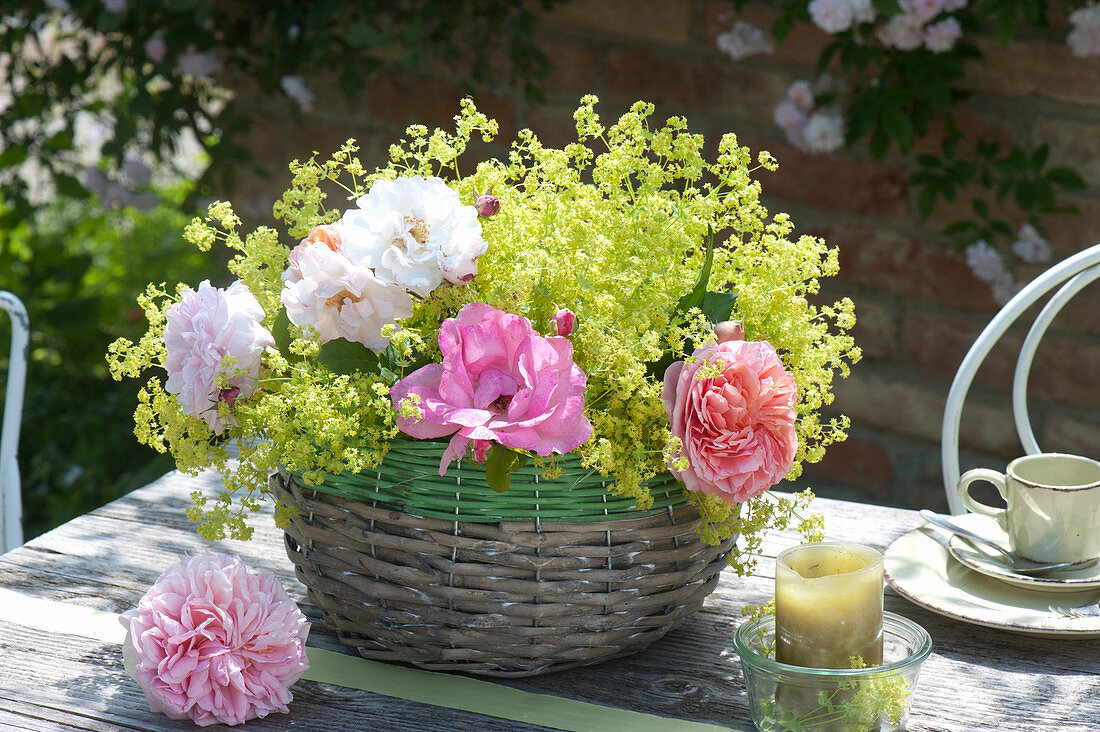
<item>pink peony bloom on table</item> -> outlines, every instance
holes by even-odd
[[[428,364],[393,385],[390,395],[396,408],[411,394],[420,398],[421,419],[397,417],[398,428],[418,440],[454,435],[441,460],[439,472],[442,476],[453,459],[461,458],[472,441],[477,459],[483,459],[492,442],[545,456],[555,452],[567,454],[589,439],[593,429],[584,414],[585,373],[573,362],[573,347],[564,336],[544,337],[535,332],[527,318],[504,312],[480,302],[465,305],[456,317],[443,321],[438,339],[443,356],[442,364]]]
[[[785,370],[774,348],[766,342],[733,339],[695,350],[693,363],[675,362],[665,371],[662,398],[669,416],[672,434],[682,441],[682,455],[687,461],[687,468],[673,473],[692,491],[714,494],[731,503],[740,503],[765,491],[783,479],[790,470],[798,445],[795,428],[797,389],[793,376]],[[703,366],[718,369],[718,375],[699,378]]]
[[[311,626],[271,572],[252,573],[239,558],[205,554],[176,562],[161,575],[135,608],[119,617],[128,634],[122,644],[125,667],[143,689],[152,710],[173,719],[190,719],[200,727],[218,723],[235,725],[279,711],[285,713],[293,697],[289,689],[309,667],[305,644]]]
[[[164,337],[166,350],[167,391],[176,395],[183,412],[204,420],[216,434],[221,434],[231,420],[219,414],[217,407],[222,391],[237,389],[234,399],[250,397],[255,391],[264,347],[275,347],[273,336],[260,324],[265,312],[242,282],[236,281],[227,289],[216,288],[204,280],[197,290],[183,290],[180,301],[168,310]],[[218,385],[220,374],[226,374],[226,386]],[[227,358],[236,363],[226,364]]]

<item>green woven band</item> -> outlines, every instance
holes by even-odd
[[[539,520],[569,523],[579,523],[642,518],[688,505],[681,483],[667,473],[645,483],[655,500],[651,508],[639,512],[634,498],[610,495],[606,489],[606,480],[596,472],[582,467],[579,458],[572,454],[560,457],[563,473],[552,481],[541,478],[538,470],[528,465],[513,473],[509,490],[499,494],[486,484],[483,466],[467,462],[452,463],[444,477],[437,474],[445,443],[395,440],[379,467],[365,473],[330,476],[320,485],[310,487],[320,491],[424,517],[486,523],[515,520]]]

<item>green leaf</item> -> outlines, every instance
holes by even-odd
[[[685,313],[692,308],[700,307],[706,294],[713,263],[714,236],[713,229],[708,228],[705,259],[698,278],[692,290],[680,298],[676,307],[676,312]]]
[[[320,347],[317,360],[336,374],[351,375],[357,371],[376,371],[379,364],[379,359],[376,353],[360,343],[350,341],[340,338],[325,343]]]
[[[88,191],[81,182],[71,175],[63,173],[55,173],[53,177],[54,182],[57,192],[64,196],[72,198],[85,198],[90,195]]]
[[[528,456],[522,453],[495,443],[490,448],[486,457],[485,466],[486,481],[493,490],[499,493],[507,491],[510,487],[510,474],[523,466],[528,461]]]
[[[1052,183],[1068,190],[1079,190],[1086,187],[1085,182],[1078,172],[1071,168],[1063,166],[1051,167],[1046,173],[1045,177]]]
[[[281,308],[276,316],[272,326],[271,333],[278,349],[289,361],[294,362],[301,358],[289,350],[289,346],[292,339],[290,332],[291,323],[286,313],[285,308]]]
[[[927,154],[922,154],[917,157],[917,160],[920,165],[933,168],[942,168],[943,166],[941,159],[933,155]]]
[[[27,152],[25,147],[18,145],[11,145],[0,153],[0,168],[8,167],[20,164],[27,158]]]
[[[713,326],[729,319],[732,314],[737,298],[736,293],[727,293],[707,292],[704,297],[700,307]]]
[[[974,199],[972,202],[972,208],[977,216],[982,219],[988,219],[990,210],[988,205],[984,200],[978,199]]]
[[[780,45],[789,34],[793,28],[794,22],[794,17],[790,15],[784,15],[775,21],[772,26],[772,34]]]
[[[890,106],[883,109],[882,124],[887,134],[896,141],[903,152],[908,150],[913,141],[913,128],[911,119],[899,108],[895,106]]]
[[[1004,220],[997,219],[990,222],[990,226],[992,230],[1001,235],[1008,237],[1014,237],[1014,232],[1011,226]]]
[[[53,151],[72,148],[73,142],[73,137],[72,132],[66,129],[58,132],[49,138],[45,143],[46,148]]]
[[[1015,12],[1010,9],[1002,9],[996,17],[994,23],[995,34],[1002,46],[1007,46],[1016,33],[1018,22]]]
[[[1031,168],[1036,172],[1040,172],[1047,160],[1050,149],[1048,144],[1043,144],[1034,150],[1031,156]]]
[[[931,213],[935,206],[937,196],[939,192],[938,188],[931,186],[927,186],[923,188],[918,196],[918,212],[922,220],[927,219]]]
[[[1015,199],[1018,206],[1025,211],[1029,210],[1034,207],[1037,201],[1037,197],[1034,185],[1031,181],[1024,180],[1019,182],[1016,187],[1015,194]]]
[[[949,224],[942,229],[942,233],[946,236],[953,237],[964,234],[979,227],[973,220],[960,219]]]

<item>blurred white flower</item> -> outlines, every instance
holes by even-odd
[[[221,70],[223,66],[221,60],[212,53],[208,52],[199,53],[194,50],[194,46],[189,46],[187,50],[177,58],[177,66],[182,74],[198,78],[210,77]]]
[[[482,239],[478,213],[474,206],[462,204],[456,191],[439,178],[402,177],[393,181],[379,180],[373,184],[368,194],[357,199],[357,208],[346,211],[341,221],[344,252],[353,264],[372,269],[381,281],[400,286],[426,298],[444,279],[457,285],[469,282],[477,273],[477,258],[486,251],[487,243]]]
[[[1086,57],[1100,55],[1100,5],[1091,5],[1091,6],[1079,8],[1069,15],[1069,19],[1073,27],[1066,37],[1066,43],[1076,57]]]
[[[944,53],[954,48],[955,44],[962,34],[962,30],[958,20],[953,17],[949,17],[925,27],[924,32],[924,44],[926,48],[934,53]]]
[[[167,45],[164,39],[159,36],[153,36],[144,43],[143,48],[148,58],[155,63],[159,63],[163,61],[167,54]]]
[[[924,43],[923,21],[915,15],[906,13],[892,17],[885,25],[879,28],[876,34],[883,45],[905,51],[914,50],[920,47]]]
[[[303,112],[308,113],[312,112],[315,97],[313,93],[306,85],[304,81],[300,76],[294,75],[288,75],[281,78],[280,82],[280,86],[285,94],[297,103],[299,107]]]
[[[1012,252],[1022,260],[1029,263],[1037,263],[1048,262],[1052,255],[1052,250],[1050,245],[1031,224],[1025,223],[1019,230],[1017,234],[1017,240],[1012,246]]]
[[[966,248],[965,252],[966,262],[971,271],[979,280],[991,284],[1007,276],[1011,278],[1007,271],[1003,260],[999,252],[984,240],[979,240]]]
[[[789,142],[801,148],[804,143],[802,135],[805,126],[808,120],[808,116],[800,107],[790,100],[786,99],[780,102],[776,107],[773,113],[773,120],[780,129],[784,131]]]
[[[122,173],[130,184],[136,187],[142,187],[148,185],[152,176],[152,172],[150,168],[141,161],[133,158],[128,158],[124,163],[122,169]]]
[[[1011,274],[1005,272],[1003,275],[993,280],[990,284],[993,299],[998,304],[1003,306],[1022,289],[1025,283],[1015,281]]]
[[[815,95],[809,82],[802,80],[796,80],[790,84],[787,90],[787,99],[795,104],[800,109],[805,112],[811,112],[814,106]]]
[[[127,0],[101,0],[104,7],[108,12],[117,14],[124,12],[127,8]]]
[[[898,0],[898,3],[905,15],[909,15],[914,17],[922,23],[929,21],[944,10],[945,0]]]
[[[853,16],[855,23],[870,23],[876,21],[877,13],[871,0],[851,0],[851,4]]]
[[[819,110],[811,114],[803,130],[806,151],[817,154],[833,152],[843,146],[844,140],[844,121],[840,114],[831,110]]]
[[[738,20],[731,30],[718,34],[715,41],[718,48],[735,60],[755,55],[769,54],[773,52],[775,47],[771,37],[764,30],[744,21]]]
[[[821,29],[830,34],[837,34],[849,29],[852,25],[854,18],[853,8],[850,0],[811,0],[808,7],[812,21]]]

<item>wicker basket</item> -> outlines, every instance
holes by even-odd
[[[680,484],[670,478],[650,486],[656,500],[654,509],[639,513],[630,499],[609,497],[598,479],[567,457],[564,475],[549,483],[528,468],[513,476],[511,490],[499,495],[486,486],[481,466],[453,464],[444,479],[437,474],[442,445],[398,441],[372,475],[331,477],[323,486],[305,487],[287,473],[272,475],[272,486],[279,499],[300,509],[286,531],[287,552],[313,603],[324,612],[325,622],[366,658],[409,663],[423,668],[513,677],[536,675],[594,663],[640,651],[682,623],[714,588],[733,540],[711,547],[697,538],[698,513],[683,496]]]

